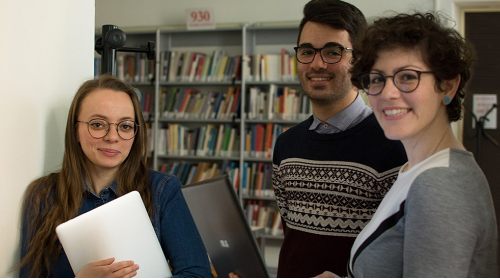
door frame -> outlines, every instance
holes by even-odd
[[[449,26],[455,28],[463,37],[465,32],[465,13],[472,12],[496,12],[500,11],[500,0],[481,1],[479,0],[436,0],[434,10],[436,12],[441,12],[450,17],[455,22],[455,26]],[[461,143],[463,143],[464,122],[464,118],[462,118],[458,121],[452,123],[452,128],[454,133]]]

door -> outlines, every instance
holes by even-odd
[[[500,102],[500,11],[475,12],[465,12],[464,32],[466,40],[474,46],[476,58],[471,77],[466,90],[465,106],[469,109],[464,111],[463,134],[463,142],[466,149],[474,153],[475,157],[486,176],[490,186],[496,210],[497,223],[500,223],[500,149],[497,142],[500,142],[500,131],[498,128],[494,129],[484,129],[485,135],[478,135],[478,131],[473,128],[474,119],[471,113],[473,109],[473,99],[475,94],[487,94],[490,96],[496,95],[497,100]],[[495,117],[498,126],[498,114],[495,116],[490,113],[489,118]]]

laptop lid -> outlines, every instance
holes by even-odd
[[[115,257],[115,261],[133,260],[140,267],[135,277],[148,278],[171,277],[171,272],[140,195],[137,191],[133,191],[74,218],[58,226],[56,232],[68,258],[75,275],[88,263],[109,258]]]
[[[244,214],[234,189],[227,175],[221,175],[210,179],[184,186],[182,191],[198,229],[218,277],[228,277],[230,272],[237,273],[240,277],[251,278],[260,278],[269,277],[267,269],[254,236]]]

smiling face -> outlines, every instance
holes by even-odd
[[[297,63],[298,78],[304,91],[310,98],[313,103],[328,104],[344,100],[350,93],[355,96],[356,92],[353,88],[348,71],[351,66],[351,62],[352,55],[351,51],[344,50],[340,62],[333,64],[327,64],[322,60],[319,51],[315,56],[314,60],[310,64]],[[300,37],[299,46],[304,46],[318,48],[322,48],[329,43],[337,43],[348,48],[352,48],[349,38],[349,33],[345,30],[341,30],[333,28],[327,25],[313,22],[307,22],[304,26]],[[354,100],[349,100],[348,103],[352,102]]]
[[[110,128],[108,133],[105,137],[98,139],[92,137],[89,133],[87,124],[83,123],[77,123],[77,137],[91,171],[98,172],[104,171],[109,172],[117,172],[120,166],[126,159],[130,152],[134,139],[124,140],[118,135],[115,124],[110,124]],[[134,121],[134,108],[131,99],[126,93],[107,89],[97,89],[86,96],[82,101],[80,111],[77,117],[77,121],[87,122],[93,119],[100,119],[105,120],[110,123],[118,123],[124,120],[130,120]]]
[[[446,129],[449,124],[448,118],[446,112],[446,106],[442,103],[446,93],[436,91],[436,81],[433,74],[422,74],[420,78],[420,82],[417,88],[413,91],[409,93],[405,93],[400,90],[394,85],[393,78],[387,78],[385,86],[380,94],[376,95],[369,95],[369,100],[377,119],[382,127],[387,138],[394,140],[401,140],[405,143],[415,143],[436,137]],[[391,76],[401,69],[410,69],[420,71],[430,71],[429,67],[423,62],[420,52],[414,50],[401,49],[387,50],[378,52],[377,59],[370,72],[379,73],[385,76]]]

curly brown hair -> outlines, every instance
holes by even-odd
[[[436,87],[438,91],[443,91],[443,81],[450,80],[460,76],[460,83],[454,98],[447,107],[447,113],[450,122],[459,120],[462,116],[462,105],[465,94],[464,88],[471,75],[470,70],[473,60],[473,49],[457,31],[444,25],[443,20],[446,16],[427,13],[417,13],[413,14],[399,14],[392,17],[379,18],[366,31],[358,52],[361,56],[351,69],[352,81],[355,86],[362,88],[357,77],[370,71],[377,59],[377,54],[382,51],[400,48],[420,51],[424,62],[434,73],[436,80]]]

